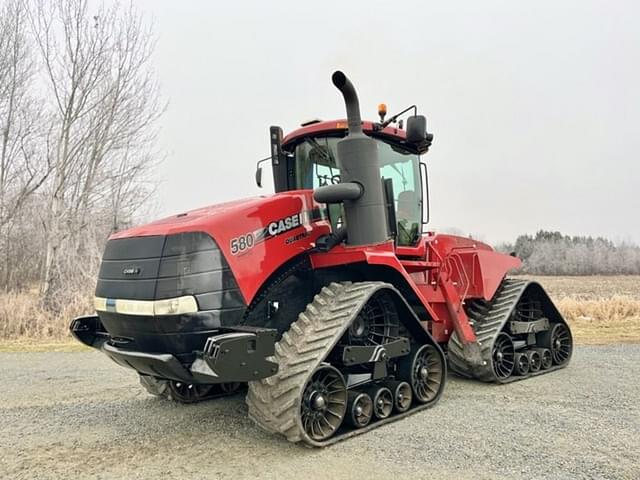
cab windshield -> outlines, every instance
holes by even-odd
[[[404,246],[415,244],[421,233],[422,218],[420,174],[419,169],[419,156],[400,149],[377,139],[379,164],[381,177],[392,181],[397,224],[397,244]],[[312,189],[340,182],[340,172],[336,162],[338,137],[308,137],[294,148],[296,189]],[[343,223],[342,205],[329,205],[331,219],[335,228]]]

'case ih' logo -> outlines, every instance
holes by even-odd
[[[267,226],[232,239],[230,243],[231,254],[235,255],[242,253],[254,247],[255,245],[299,227],[309,224],[312,219],[313,212],[309,211],[303,211],[272,222]]]
[[[132,275],[137,275],[140,273],[141,269],[138,267],[129,267],[124,269],[123,269],[122,273],[129,276]]]

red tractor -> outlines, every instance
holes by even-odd
[[[263,429],[316,446],[326,445],[434,405],[442,394],[448,369],[459,375],[487,382],[506,383],[566,367],[572,353],[572,336],[567,324],[539,283],[505,277],[508,271],[520,266],[520,260],[472,239],[423,231],[427,197],[425,165],[420,161],[434,138],[426,129],[426,119],[414,112],[403,129],[398,115],[375,122],[362,121],[355,88],[342,72],[335,72],[331,80],[344,96],[348,120],[310,122],[283,138],[281,128],[271,127],[271,158],[276,194],[206,207],[114,234],[107,242],[96,287],[95,315],[77,318],[70,327],[77,340],[100,350],[120,365],[136,370],[148,392],[182,402],[193,402],[233,393],[248,383],[247,403],[250,417]],[[261,183],[260,166],[255,179]]]

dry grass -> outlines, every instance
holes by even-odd
[[[577,343],[594,344],[629,342],[640,342],[640,276],[617,276],[609,277],[595,276],[591,277],[531,277],[543,285],[570,324]],[[79,294],[54,313],[48,312],[41,308],[35,291],[17,293],[0,293],[0,351],[40,351],[75,350],[85,348],[72,339],[68,331],[68,326],[73,317],[93,312],[91,292]]]
[[[13,349],[16,344],[49,344],[50,346],[68,344],[72,341],[68,328],[71,321],[74,317],[93,312],[92,294],[79,294],[58,309],[54,313],[42,308],[36,291],[0,293],[0,350]]]

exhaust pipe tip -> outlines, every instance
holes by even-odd
[[[342,89],[346,83],[347,79],[346,75],[341,71],[337,70],[339,71],[335,71],[332,75],[332,82],[338,89]]]
[[[359,103],[356,91],[352,83],[343,72],[338,70],[332,74],[332,81],[335,87],[342,93],[346,108],[347,118],[349,129],[349,135],[353,134],[357,135],[362,133],[360,110]]]

